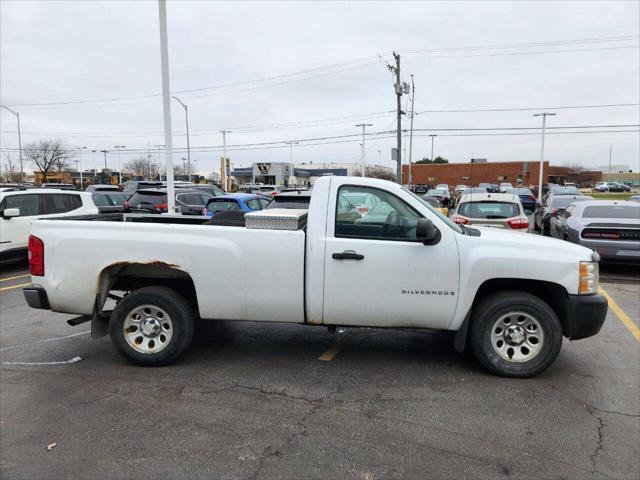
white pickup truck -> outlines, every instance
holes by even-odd
[[[489,371],[502,376],[525,377],[539,373],[552,364],[559,353],[563,338],[578,339],[595,335],[603,325],[608,302],[598,293],[598,255],[591,250],[559,240],[491,228],[472,228],[456,225],[414,194],[391,182],[366,178],[328,177],[316,181],[305,223],[284,231],[260,215],[281,213],[284,220],[301,218],[299,211],[273,209],[246,214],[247,226],[219,226],[195,217],[132,216],[109,221],[102,219],[38,220],[33,224],[29,244],[32,285],[23,289],[29,306],[82,315],[68,323],[92,322],[92,333],[96,338],[109,332],[116,349],[135,364],[158,366],[174,361],[189,345],[196,320],[240,320],[300,323],[312,326],[357,326],[447,330],[455,332],[454,345],[459,352],[469,346],[477,358]],[[372,209],[358,209],[353,200],[373,196]],[[105,305],[117,302],[111,311]]]

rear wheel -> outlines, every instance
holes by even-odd
[[[146,366],[161,366],[171,363],[185,350],[192,340],[194,325],[194,312],[185,299],[175,291],[165,287],[146,287],[134,291],[119,301],[111,316],[110,325],[110,334],[112,342],[120,354],[134,363]]]
[[[562,343],[562,333],[561,326],[556,314],[544,301],[528,293],[516,291],[506,291],[491,295],[474,308],[471,329],[471,347],[475,356],[488,370],[497,375],[509,377],[530,377],[543,371],[554,362],[560,351]]]

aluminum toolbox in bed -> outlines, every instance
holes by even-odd
[[[276,208],[251,212],[245,215],[246,228],[253,229],[288,230],[298,230],[306,226],[307,220],[308,210],[304,209],[293,209]]]

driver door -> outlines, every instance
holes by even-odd
[[[39,194],[26,194],[6,195],[0,206],[0,212],[10,208],[18,208],[20,211],[20,216],[7,219],[0,217],[0,251],[4,251],[27,247],[28,240],[31,224],[38,216],[41,210]]]
[[[345,325],[447,328],[452,318],[456,307],[459,279],[458,251],[454,231],[447,227],[441,228],[441,239],[437,244],[428,246],[416,240],[416,227],[420,214],[401,198],[388,191],[370,187],[343,185],[331,196],[335,203],[329,207],[325,253],[324,324]],[[363,195],[373,195],[375,206],[365,213],[360,212],[350,199]]]

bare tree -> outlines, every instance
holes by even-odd
[[[2,169],[0,168],[0,176],[4,182],[11,183],[20,183],[21,179],[20,169],[19,169],[18,165],[14,163],[11,155],[8,151],[4,153],[5,158],[4,175],[1,171]]]
[[[395,181],[396,177],[394,173],[382,167],[378,166],[366,166],[366,176],[372,178],[385,179],[383,180]],[[360,166],[356,166],[353,171],[353,176],[361,176],[362,171]]]
[[[123,170],[127,173],[134,176],[141,177],[145,179],[151,178],[157,170],[156,166],[152,163],[151,159],[147,156],[140,156],[142,157],[135,158],[129,161],[123,166]]]
[[[565,162],[562,166],[569,169],[569,173],[578,175],[584,171],[585,171],[585,169],[580,163],[576,162],[572,162],[568,161],[570,162]]]
[[[59,173],[68,166],[68,163],[72,156],[70,152],[61,140],[56,139],[54,140],[41,140],[37,142],[33,142],[26,144],[23,148],[24,157],[33,164],[42,175],[43,184],[47,180],[47,176],[52,168],[57,168]]]

